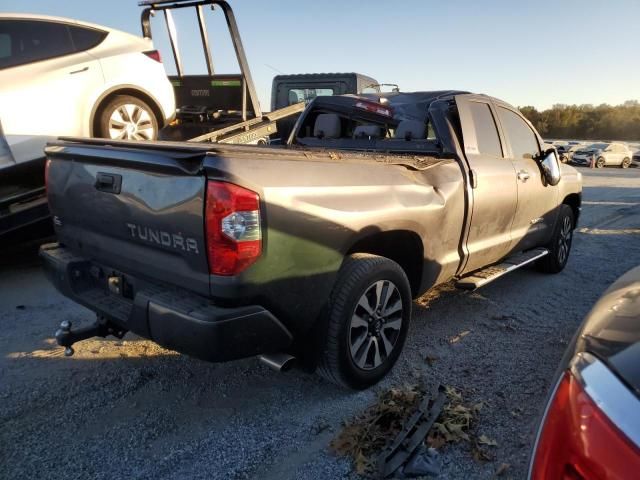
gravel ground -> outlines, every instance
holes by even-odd
[[[347,392],[330,386],[314,376],[295,371],[278,375],[252,359],[226,364],[209,364],[173,353],[129,334],[124,340],[91,340],[77,344],[75,357],[64,358],[50,336],[60,322],[66,319],[77,325],[92,320],[89,312],[58,295],[45,280],[35,256],[4,259],[0,279],[0,478],[63,478],[236,479],[315,479],[354,478],[349,461],[332,456],[326,448],[344,421],[370,404],[380,389],[414,383],[418,378],[458,386],[470,400],[487,402],[479,417],[478,432],[496,440],[495,461],[477,463],[466,446],[442,448],[442,479],[491,478],[501,463],[511,464],[504,477],[524,478],[531,432],[554,371],[573,332],[602,291],[621,274],[640,263],[640,169],[607,169],[595,171],[581,169],[585,176],[583,216],[567,269],[559,275],[547,276],[530,269],[520,270],[472,294],[441,287],[427,307],[416,304],[410,333],[404,352],[392,373],[382,384],[366,392]],[[471,332],[453,345],[448,340],[467,329]],[[438,358],[430,364],[424,360],[428,356]]]

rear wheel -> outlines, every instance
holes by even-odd
[[[631,163],[631,159],[627,157],[625,158],[624,158],[621,164],[621,168],[627,168],[629,167]]]
[[[121,140],[153,140],[157,139],[159,122],[151,107],[144,101],[136,97],[128,95],[117,95],[101,108],[98,114],[98,128],[96,133],[97,137]]]
[[[603,157],[599,157],[596,161],[596,168],[602,168],[605,166],[606,162],[605,158]]]
[[[327,332],[324,346],[320,354],[317,371],[324,378],[338,385],[356,389],[366,388],[376,383],[384,377],[397,361],[405,342],[411,315],[411,290],[405,273],[399,265],[388,258],[367,254],[353,254],[344,261],[329,301],[327,312]]]
[[[560,214],[551,240],[547,246],[549,253],[537,262],[538,269],[546,273],[558,273],[564,269],[568,260],[572,244],[574,225],[574,216],[573,211],[570,206],[563,204],[560,207]]]

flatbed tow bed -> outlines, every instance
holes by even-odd
[[[306,107],[304,101],[296,104],[271,112],[265,114],[260,117],[255,118],[210,132],[188,140],[190,142],[210,142],[236,144],[245,144],[261,140],[277,132],[276,122],[284,118],[301,113]]]

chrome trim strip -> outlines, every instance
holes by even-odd
[[[571,362],[570,367],[571,372],[580,382],[589,396],[615,425],[640,449],[640,401],[618,377],[602,362],[593,355],[587,352],[581,352],[576,355]]]

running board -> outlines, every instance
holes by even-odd
[[[516,254],[506,258],[501,263],[490,266],[480,270],[476,271],[465,277],[460,278],[456,283],[456,287],[465,290],[473,290],[481,287],[497,279],[506,274],[537,260],[543,257],[550,252],[544,248],[538,248],[525,252]]]

